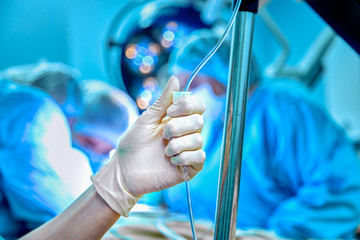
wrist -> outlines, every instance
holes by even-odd
[[[111,162],[103,167],[97,174],[92,176],[91,178],[94,187],[96,191],[107,204],[116,212],[124,217],[128,217],[129,212],[139,199],[138,197],[135,197],[126,190],[123,185],[122,174],[121,167],[120,169],[119,159],[113,158]]]

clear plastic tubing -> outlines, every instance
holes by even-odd
[[[238,0],[236,4],[235,9],[225,30],[222,36],[218,41],[216,44],[203,60],[200,63],[195,69],[190,76],[186,84],[184,91],[189,91],[189,88],[193,80],[198,73],[201,69],[210,59],[220,47],[226,38],[235,20],[236,16],[239,11],[242,0]]]
[[[200,63],[195,69],[190,76],[187,82],[184,90],[185,94],[188,94],[189,88],[193,80],[198,73],[201,69],[210,59],[220,47],[226,38],[235,20],[236,16],[239,11],[241,3],[241,0],[238,0],[235,7],[234,11],[226,28],[222,36],[217,43],[207,55]],[[192,230],[193,240],[197,240],[197,236],[196,231],[194,218],[192,209],[191,198],[189,181],[185,181],[185,183],[186,187],[187,201],[189,213],[191,228]],[[187,166],[182,167],[186,176],[188,176],[188,173]]]

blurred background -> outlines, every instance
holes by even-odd
[[[173,67],[181,65],[191,71],[206,54],[213,40],[220,38],[231,16],[231,0],[100,0],[0,0],[0,79],[3,69],[6,77],[15,71],[10,67],[31,64],[20,69],[34,68],[29,76],[19,74],[19,78],[25,78],[25,85],[31,85],[27,80],[34,77],[33,85],[39,84],[55,99],[64,112],[63,121],[70,124],[63,127],[69,133],[64,138],[68,146],[81,150],[90,161],[91,170],[84,172],[85,185],[90,184],[88,175],[94,173],[109,160],[116,148],[119,138],[132,124],[140,114],[157,99],[171,74],[181,73]],[[260,1],[261,7],[255,21],[253,53],[256,58],[258,78],[265,82],[276,81],[302,82],[311,93],[307,96],[328,113],[345,131],[360,154],[360,56],[320,18],[306,2],[297,0]],[[213,95],[205,99],[214,109],[215,120],[222,120],[224,104],[231,36],[228,36],[223,45],[208,65],[203,70],[210,78]],[[204,176],[212,176],[213,184],[207,181],[209,196],[198,190],[198,198],[213,199],[207,210],[211,212],[215,207],[215,196],[218,170],[217,163],[203,167],[213,170],[214,175],[202,172]],[[219,160],[222,137],[216,135],[223,126],[212,123],[216,128],[209,128],[208,133],[203,129],[204,139],[218,139],[213,142],[209,141],[209,151],[215,149],[213,153],[214,159]],[[17,99],[12,107],[3,99],[2,119],[6,119],[22,99]],[[63,99],[52,93],[56,81],[62,83]],[[63,206],[50,214],[52,218],[75,199],[75,195],[66,202],[59,199]],[[55,136],[43,142],[59,147],[59,138]],[[50,84],[41,85],[41,71],[50,71],[45,76]],[[75,165],[68,159],[70,163],[64,163],[61,169],[68,178],[68,166]],[[44,191],[45,203],[58,199]],[[68,158],[61,157],[56,147],[56,163]],[[1,220],[8,221],[0,211],[0,235],[1,231]],[[160,205],[156,195],[148,198]],[[19,196],[32,196],[21,189]],[[7,129],[11,137],[13,133],[11,123]],[[311,142],[307,142],[309,149],[317,147]],[[13,189],[10,185],[2,184],[5,190]],[[58,122],[48,128],[57,130]],[[7,134],[3,134],[4,144],[8,142]],[[184,196],[184,190],[180,188],[178,196]],[[76,179],[69,179],[72,184],[80,182]],[[28,172],[29,176],[34,172],[31,165]],[[0,200],[7,204],[2,195],[0,190]],[[85,165],[78,164],[78,169],[83,170]],[[74,170],[74,176],[78,176],[80,171]],[[23,137],[19,135],[20,143],[24,143]],[[203,186],[194,182],[192,187]],[[29,159],[35,159],[30,151]],[[74,109],[83,114],[79,117]],[[10,92],[15,88],[6,86]],[[23,209],[15,205],[14,210]],[[157,207],[154,212],[161,215]],[[48,99],[37,92],[42,99]],[[55,134],[65,132],[60,129]],[[27,227],[27,232],[35,226]],[[18,165],[14,164],[15,174]],[[37,183],[47,182],[40,179]],[[83,191],[77,189],[77,195]],[[12,157],[1,157],[6,160]],[[17,231],[18,236],[24,233]],[[16,149],[20,149],[16,141]],[[296,170],[301,169],[294,164]],[[64,191],[56,190],[56,194]],[[352,196],[351,200],[359,199]]]
[[[37,62],[42,58],[67,64],[79,70],[83,79],[102,79],[130,93],[141,110],[145,109],[158,94],[161,83],[153,82],[153,77],[160,75],[172,49],[179,47],[186,36],[195,29],[217,25],[218,32],[222,30],[221,22],[228,19],[229,12],[225,7],[220,8],[215,6],[223,4],[218,1],[142,1],[90,0],[64,1],[50,0],[46,1],[36,0],[1,0],[0,8],[0,70],[11,66]],[[293,70],[293,76],[301,67],[304,74],[302,80],[308,81],[317,101],[325,107],[339,124],[345,128],[352,139],[356,142],[360,141],[360,109],[358,105],[360,101],[360,59],[358,54],[353,50],[338,36],[327,42],[326,37],[322,46],[312,46],[327,27],[326,23],[304,2],[287,0],[270,1],[261,11],[256,20],[253,50],[255,54],[263,56],[258,60],[264,78],[269,79],[275,76],[280,61],[291,67],[284,72]],[[315,60],[305,54],[310,51],[318,53]],[[320,65],[311,69],[307,65]],[[320,67],[322,74],[318,73]]]

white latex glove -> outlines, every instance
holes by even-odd
[[[202,144],[202,138],[200,134],[203,126],[203,119],[201,115],[205,109],[204,104],[195,97],[187,96],[178,100],[172,105],[172,92],[179,91],[180,87],[179,80],[175,77],[171,77],[161,97],[139,117],[132,127],[121,140],[116,152],[109,164],[105,165],[98,174],[92,177],[93,185],[98,193],[109,205],[114,210],[123,216],[128,216],[129,211],[141,196],[147,193],[158,191],[171,187],[185,181],[182,170],[182,166],[187,166],[189,177],[192,178],[202,169],[205,159],[205,152],[201,150]]]

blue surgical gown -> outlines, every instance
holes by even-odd
[[[274,231],[280,236],[295,239],[310,238],[332,239],[339,238],[352,238],[360,219],[360,162],[352,145],[342,130],[321,109],[305,98],[303,93],[298,86],[279,83],[271,83],[259,86],[248,100],[244,142],[242,170],[238,205],[237,228],[260,228]],[[222,126],[212,127],[212,136],[204,139],[204,148],[208,156],[203,169],[190,183],[194,214],[196,218],[204,218],[214,220],[215,213],[221,150]],[[187,213],[187,205],[184,183],[164,191],[165,202],[171,210]],[[214,124],[214,121],[208,122],[205,118],[205,124]]]
[[[15,238],[51,219],[67,207],[91,184],[90,179],[91,171],[87,158],[80,152],[72,148],[69,128],[66,119],[59,106],[43,92],[31,87],[19,86],[5,80],[0,80],[0,235],[6,238]]]

